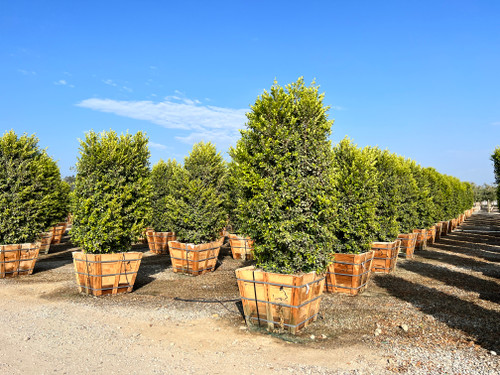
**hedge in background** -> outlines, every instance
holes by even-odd
[[[220,237],[220,232],[225,225],[227,216],[224,204],[223,181],[226,171],[225,163],[222,157],[213,144],[200,142],[194,145],[191,153],[185,158],[183,174],[179,171],[182,176],[179,180],[173,179],[166,181],[167,185],[173,183],[179,186],[169,186],[170,194],[165,196],[165,208],[164,221],[169,230],[173,230],[176,234],[178,241],[199,244],[213,241]]]
[[[5,133],[0,139],[0,244],[12,244],[32,242],[47,228],[67,215],[68,189],[62,182],[59,169],[54,161],[47,155],[46,151],[39,148],[37,138],[33,135],[29,136],[25,134],[18,137],[12,130]]]
[[[305,86],[301,77],[298,81],[283,87],[274,82],[270,90],[259,96],[248,114],[247,130],[241,130],[241,138],[231,150],[233,179],[236,189],[240,191],[235,210],[240,226],[240,232],[249,235],[255,242],[255,257],[258,266],[267,271],[291,274],[297,272],[324,271],[331,260],[334,240],[331,224],[333,218],[332,155],[329,138],[333,121],[328,120],[327,112],[328,107],[323,104],[324,95],[319,93],[318,85]]]
[[[335,175],[336,213],[332,222],[334,231],[337,241],[334,247],[335,252],[359,254],[370,250],[371,244],[381,232],[377,210],[382,204],[378,191],[379,173],[376,168],[377,150],[367,147],[363,149],[359,148],[346,137],[333,148]]]
[[[169,221],[170,216],[166,207],[168,196],[178,197],[183,183],[185,171],[181,165],[174,160],[169,159],[166,163],[162,160],[153,166],[151,174],[152,195],[151,204],[151,208],[152,212],[151,217],[151,224],[154,229],[159,232],[172,231],[174,223]]]
[[[113,131],[98,133],[90,131],[80,143],[80,156],[77,161],[76,168],[77,173],[75,184],[73,207],[73,227],[71,231],[72,241],[85,252],[94,253],[107,253],[122,252],[130,250],[132,242],[136,241],[146,224],[150,210],[150,203],[149,158],[150,154],[147,145],[148,141],[145,135],[141,132],[134,134],[118,135]]]

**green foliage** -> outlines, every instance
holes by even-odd
[[[275,82],[270,91],[265,91],[256,101],[247,117],[247,129],[241,131],[241,138],[230,152],[232,159],[230,170],[231,191],[237,191],[232,211],[240,231],[255,240],[255,256],[258,266],[267,271],[291,274],[297,272],[324,271],[331,259],[334,237],[331,227],[334,212],[332,182],[333,175],[331,146],[328,139],[333,121],[328,120],[328,107],[323,104],[324,95],[319,93],[319,88],[313,84],[306,87],[302,78],[282,88]]]
[[[185,175],[185,169],[175,160],[168,159],[167,163],[161,160],[153,166],[151,174],[152,193],[151,206],[152,211],[151,220],[152,227],[157,231],[172,231],[174,223],[168,220],[171,216],[166,208],[168,196],[178,197],[182,188]]]
[[[150,211],[151,187],[149,177],[149,153],[146,136],[141,132],[134,134],[118,135],[113,131],[98,133],[90,131],[80,143],[80,156],[77,162],[76,169],[77,173],[76,178],[72,211],[74,215],[71,233],[72,241],[86,252],[93,253],[111,253],[128,251],[131,247],[131,243],[137,239],[146,225]]]
[[[417,208],[419,192],[419,188],[415,179],[412,174],[411,161],[401,156],[397,156],[396,161],[399,167],[401,174],[401,178],[399,181],[402,200],[397,216],[397,221],[399,225],[399,233],[411,233],[414,229],[419,228],[417,213]]]
[[[497,185],[497,202],[500,202],[500,147],[496,147],[492,155],[491,154],[491,159],[493,162],[494,169],[495,181]]]
[[[161,218],[161,225],[164,230],[174,230],[179,241],[198,244],[212,241],[220,237],[220,232],[226,222],[226,212],[224,206],[223,180],[226,173],[226,166],[222,157],[213,144],[200,142],[194,145],[191,154],[184,160],[184,168],[174,162],[158,168],[154,173],[158,175],[161,168],[165,171],[162,175],[166,177],[162,180],[166,186],[160,187],[161,197],[155,201],[154,215]],[[159,180],[154,185],[159,185],[163,182]]]
[[[381,232],[379,221],[377,217],[377,209],[385,209],[380,203],[378,187],[379,173],[376,168],[378,150],[371,148],[360,149],[346,137],[333,148],[335,175],[335,191],[337,199],[336,215],[333,221],[335,235],[338,240],[335,246],[335,251],[341,253],[349,253],[358,254],[370,250],[371,244]]]
[[[409,161],[409,164],[412,175],[416,182],[418,189],[418,193],[415,198],[416,200],[416,228],[423,229],[434,225],[435,221],[433,221],[435,207],[431,195],[430,183],[425,175],[422,167],[413,161]]]
[[[378,223],[378,231],[375,236],[376,241],[390,242],[394,240],[400,232],[400,225],[398,221],[404,198],[402,193],[403,179],[407,178],[397,155],[391,154],[388,150],[383,151],[375,147],[373,151],[375,155],[375,167],[378,172],[377,188],[378,188],[376,215]]]
[[[65,217],[67,213],[67,186],[62,183],[59,170],[55,162],[47,155],[46,151],[39,148],[37,139],[34,135],[30,136],[26,134],[18,137],[12,130],[5,133],[0,139],[0,244],[10,244],[32,242],[45,230],[51,225]]]
[[[486,183],[480,186],[473,183],[471,183],[471,186],[473,190],[474,202],[493,201],[497,199],[496,195],[497,187],[496,185],[492,185],[486,184]]]

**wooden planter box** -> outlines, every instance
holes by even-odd
[[[428,229],[427,230],[427,245],[431,245],[432,244],[435,242],[436,232],[436,228],[437,227],[433,226]]]
[[[253,259],[254,241],[249,238],[251,237],[245,237],[239,236],[235,234],[228,234],[229,241],[231,248],[232,255],[234,259],[238,259],[249,260]]]
[[[33,274],[32,273],[39,255],[40,242],[34,243],[14,244],[0,245],[0,278],[7,278]]]
[[[248,325],[266,326],[268,330],[272,331],[276,329],[289,331],[294,334],[300,329],[305,327],[317,318],[325,281],[324,277],[318,275],[314,272],[300,275],[290,275],[265,272],[261,270],[257,270],[252,266],[236,269],[236,274],[239,290],[241,296],[245,318]]]
[[[441,221],[440,224],[442,225],[441,228],[441,235],[439,236],[446,236],[448,234],[449,230],[449,221]]]
[[[406,259],[414,259],[414,253],[417,237],[417,233],[409,233],[407,234],[400,234],[399,233],[398,238],[401,242],[400,247],[400,251]]]
[[[449,222],[448,229],[448,233],[449,233],[456,229],[457,223],[457,219],[451,219]]]
[[[176,241],[176,236],[174,232],[157,232],[150,230],[146,232],[147,241],[150,251],[156,254],[168,254],[168,241]]]
[[[110,254],[89,254],[81,252],[72,252],[76,276],[76,279],[80,292],[96,296],[110,295],[115,295],[119,293],[126,293],[132,291],[143,254],[139,252],[116,253]]]
[[[175,272],[189,274],[195,276],[214,271],[217,263],[217,259],[224,239],[220,238],[219,240],[211,242],[197,245],[178,242],[179,241],[169,241],[169,249],[173,270]]]
[[[361,254],[352,254],[334,253],[334,259],[333,263],[329,265],[326,275],[326,291],[332,293],[346,293],[354,296],[364,291],[367,287],[371,274],[374,251],[369,251]]]
[[[427,247],[427,230],[425,229],[415,229],[414,228],[413,233],[417,233],[416,247],[414,248],[417,250],[425,250]]]
[[[395,269],[401,241],[398,239],[393,242],[373,242],[371,245],[371,250],[374,251],[374,256],[372,264],[372,272],[379,273],[390,273]]]
[[[442,222],[439,222],[435,224],[435,241],[436,241],[440,240],[441,236],[442,228]]]
[[[51,244],[60,244],[62,238],[65,232],[67,224],[66,222],[61,222],[55,225],[52,229],[52,233],[53,235]]]
[[[53,235],[53,231],[51,229],[50,231],[41,233],[39,242],[41,243],[40,247],[39,254],[48,254],[50,249],[50,246],[52,242]]]

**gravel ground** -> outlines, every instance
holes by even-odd
[[[63,374],[84,373],[107,374],[179,374],[183,373],[258,374],[388,374],[397,373],[420,374],[500,374],[500,312],[500,213],[479,213],[470,218],[455,231],[427,249],[415,252],[415,260],[398,259],[397,270],[391,275],[376,275],[365,293],[356,297],[326,293],[321,304],[321,317],[298,335],[269,333],[257,327],[249,329],[244,325],[234,271],[247,263],[231,259],[228,246],[222,248],[219,267],[214,273],[193,277],[173,273],[168,256],[152,255],[142,244],[135,247],[144,254],[134,293],[111,297],[95,298],[79,294],[75,285],[71,253],[74,249],[68,239],[60,245],[53,245],[49,254],[40,256],[33,275],[15,279],[0,280],[0,374]],[[221,302],[202,303],[207,299]]]

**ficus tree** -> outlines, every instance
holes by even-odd
[[[175,232],[178,241],[199,244],[213,241],[220,237],[220,231],[226,225],[227,217],[224,202],[225,197],[223,180],[226,173],[226,164],[221,154],[217,152],[214,144],[201,142],[194,145],[192,151],[185,159],[183,169],[177,164],[172,164],[171,178],[164,181],[168,185],[164,199],[164,227]]]
[[[77,160],[75,185],[72,204],[73,222],[71,233],[72,242],[81,247],[84,252],[95,253],[112,253],[130,251],[132,243],[138,239],[143,229],[149,221],[151,193],[148,140],[144,133],[138,132],[133,135],[128,133],[119,135],[111,130],[98,133],[91,131],[85,134],[85,139],[80,141],[80,155]]]
[[[65,218],[68,212],[68,196],[69,188],[61,179],[59,168],[54,160],[48,156],[47,152],[38,146],[38,139],[33,135],[24,134],[19,136],[12,130],[4,133],[0,140],[0,244],[13,244],[31,242],[36,240],[42,232],[55,223]]]
[[[282,87],[275,81],[270,90],[259,96],[247,116],[248,121],[235,148],[230,148],[232,189],[238,191],[233,209],[241,232],[251,237],[255,242],[254,255],[258,266],[267,271],[289,274],[314,271],[323,272],[331,261],[334,239],[331,223],[334,218],[333,165],[331,146],[329,138],[333,121],[328,119],[328,106],[323,104],[324,96],[314,82],[309,86],[305,85],[302,77],[295,82]]]
[[[381,234],[380,227],[380,222],[377,217],[377,209],[385,210],[381,205],[378,187],[379,181],[379,173],[376,167],[378,150],[368,147],[361,149],[348,138],[346,137],[333,148],[333,165],[335,169],[335,177],[334,182],[336,201],[336,207],[335,216],[332,222],[334,231],[337,241],[334,248],[336,252],[357,254],[367,252],[371,247],[371,243],[377,239],[377,235]]]
[[[174,223],[169,221],[170,215],[166,207],[168,195],[178,198],[180,193],[185,176],[185,171],[182,165],[175,160],[168,159],[167,162],[161,160],[153,166],[151,173],[152,196],[151,201],[151,225],[155,230],[160,232],[169,231],[173,231],[173,227]]]

